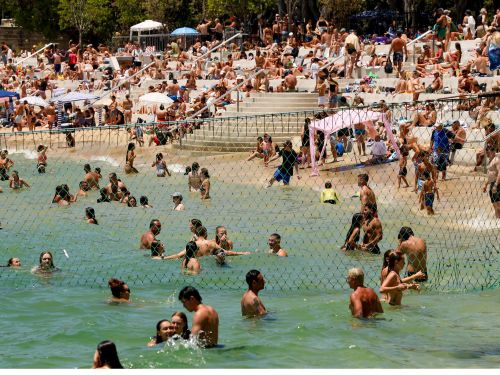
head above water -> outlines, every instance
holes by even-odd
[[[185,286],[180,292],[178,297],[181,302],[183,302],[191,299],[191,298],[195,299],[198,303],[202,303],[202,298],[200,294],[197,289],[191,286]]]
[[[364,283],[364,273],[362,269],[360,268],[350,268],[348,272],[348,278],[354,282],[356,282],[357,285],[363,285]]]
[[[96,354],[94,360],[98,367],[106,366],[112,369],[122,369],[123,367],[120,362],[115,344],[112,341],[107,340],[100,342],[97,346]]]
[[[401,228],[398,235],[398,240],[402,240],[404,241],[408,240],[411,236],[414,236],[414,234],[413,230],[409,227],[401,227]]]

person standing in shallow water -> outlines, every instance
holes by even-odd
[[[139,172],[134,166],[134,161],[136,157],[135,151],[135,144],[133,143],[129,143],[127,148],[126,157],[126,164],[124,168],[125,173],[128,174],[135,173],[139,173]]]
[[[404,290],[413,289],[418,291],[420,287],[419,284],[408,284],[403,282],[399,274],[404,267],[405,262],[403,253],[394,251],[388,255],[388,274],[381,286],[380,291],[385,297],[386,302],[392,305],[401,305],[403,293]]]
[[[349,306],[352,316],[358,318],[366,318],[371,317],[379,313],[384,313],[379,299],[375,292],[372,288],[368,288],[364,286],[364,273],[362,269],[358,268],[353,268],[348,271],[347,281],[350,287],[353,291],[350,296],[350,302]]]
[[[263,304],[258,296],[258,292],[265,288],[265,280],[261,272],[257,270],[250,270],[246,275],[246,281],[248,285],[248,290],[244,294],[241,301],[241,307],[242,315],[250,317],[257,316],[261,316],[267,314],[267,311]]]
[[[180,292],[178,298],[189,312],[194,312],[191,331],[191,335],[197,338],[200,345],[207,348],[216,346],[218,342],[219,318],[217,311],[212,307],[208,305],[202,304],[202,298],[197,289],[191,286],[185,286]]]

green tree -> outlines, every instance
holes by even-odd
[[[113,9],[115,13],[115,17],[117,28],[119,28],[121,32],[128,32],[131,26],[143,21],[145,16],[144,2],[139,1],[135,0],[115,0],[113,3]]]
[[[223,0],[207,0],[207,14],[212,17],[219,17],[223,15],[228,15],[235,16],[243,22],[243,25],[246,25],[251,16],[264,13],[275,5],[275,0],[235,0],[231,1]]]
[[[79,44],[82,45],[82,41],[83,35],[89,32],[92,27],[96,27],[101,28],[111,17],[111,8],[109,0],[60,0],[58,8],[59,17],[59,25],[61,29],[70,28],[74,28],[78,31],[79,37]]]
[[[333,18],[337,22],[339,26],[348,24],[349,17],[354,14],[366,9],[366,5],[364,0],[352,1],[354,0],[319,0],[321,6],[323,6],[326,14],[327,18]]]
[[[39,32],[49,39],[59,35],[59,26],[58,28],[59,16],[57,10],[59,0],[39,0],[35,1],[31,0],[26,0],[6,1],[11,3],[12,13],[16,21],[16,25],[20,26],[27,30]]]

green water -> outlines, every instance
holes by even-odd
[[[19,192],[8,191],[6,182],[0,182],[5,191],[0,196],[0,255],[3,263],[13,255],[22,259],[23,270],[0,269],[1,317],[0,367],[61,368],[90,367],[96,344],[105,339],[116,341],[123,364],[133,368],[182,367],[432,367],[497,367],[500,362],[500,348],[498,344],[500,295],[499,289],[480,291],[498,282],[498,229],[487,219],[478,227],[473,220],[488,212],[483,202],[472,202],[467,215],[413,216],[412,196],[393,203],[391,189],[383,189],[383,181],[373,184],[378,193],[384,227],[383,251],[395,246],[398,229],[408,223],[428,241],[430,281],[422,292],[405,294],[402,309],[387,307],[383,320],[364,322],[351,319],[347,308],[349,291],[345,284],[346,270],[354,266],[363,266],[369,286],[378,289],[381,256],[339,252],[352,215],[359,206],[357,198],[349,198],[357,187],[348,183],[337,185],[344,199],[340,206],[319,205],[317,191],[298,187],[265,189],[242,185],[237,177],[234,184],[223,184],[213,175],[212,201],[202,203],[196,194],[187,193],[185,176],[175,172],[172,178],[158,179],[150,168],[142,167],[140,176],[122,177],[134,196],[147,195],[154,209],[129,208],[115,203],[97,205],[95,192],[70,207],[59,207],[50,204],[56,184],[68,183],[73,193],[83,175],[82,164],[68,159],[49,160],[48,174],[40,177],[34,170],[34,161],[15,153],[16,167],[34,188]],[[195,277],[181,275],[178,261],[151,261],[138,248],[139,236],[146,230],[151,219],[159,218],[163,225],[159,237],[166,245],[167,253],[180,251],[190,237],[188,222],[191,217],[201,218],[212,239],[216,225],[225,224],[237,250],[253,251],[251,256],[231,258],[227,267],[217,267],[211,258],[202,259],[202,273]],[[188,283],[198,287],[205,301],[217,309],[221,317],[220,349],[202,350],[180,346],[161,348],[145,348],[157,321],[182,308],[176,297],[180,288]],[[262,320],[247,320],[240,317],[239,302],[245,288],[244,274],[253,267],[262,271],[268,283],[261,297],[272,314]],[[111,277],[123,278],[132,289],[132,305],[107,305],[109,293],[105,282]],[[40,251],[51,249],[61,273],[45,280],[33,275],[28,271],[37,264]],[[266,255],[267,237],[272,232],[279,232],[291,257],[280,259]],[[188,211],[172,212],[170,195],[175,191],[183,192]],[[92,226],[84,223],[84,208],[88,206],[95,207],[100,226]],[[92,166],[101,166],[103,175],[120,169],[102,161],[91,161]],[[464,224],[458,229],[449,229],[455,223]],[[453,203],[453,195],[443,198]]]

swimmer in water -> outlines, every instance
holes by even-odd
[[[40,174],[42,174],[46,172],[47,161],[47,157],[46,152],[48,148],[48,147],[43,145],[39,145],[37,148],[38,155],[37,160],[37,169]]]
[[[157,153],[155,162],[153,162],[151,166],[156,168],[156,173],[157,177],[165,177],[165,175],[171,176],[170,172],[168,170],[167,165],[163,157],[163,153]]]
[[[111,302],[120,303],[130,303],[130,295],[131,291],[127,284],[123,281],[115,278],[111,278],[108,282],[108,286],[109,286],[112,294],[112,298]]]
[[[164,246],[162,242],[155,239],[156,240],[152,241],[150,251],[151,249],[151,259],[153,259],[157,260],[161,259],[161,260],[165,258],[164,253]]]
[[[243,316],[251,317],[256,316],[262,316],[268,313],[263,304],[258,296],[258,292],[265,288],[265,280],[261,272],[257,270],[250,270],[246,275],[246,281],[248,285],[248,290],[244,294],[241,300],[241,311]]]
[[[156,336],[149,341],[147,345],[148,347],[152,347],[161,343],[168,341],[176,332],[175,327],[169,320],[164,319],[159,321],[156,325]]]
[[[192,336],[196,337],[200,346],[207,348],[216,346],[218,342],[219,318],[217,311],[212,307],[208,305],[202,304],[202,298],[197,289],[191,286],[186,286],[179,292],[179,299],[185,308],[190,312],[194,312],[191,332]]]
[[[153,206],[149,204],[148,199],[149,198],[145,196],[141,196],[140,199],[140,204],[142,208],[153,208]]]
[[[281,257],[287,257],[288,255],[287,251],[281,248],[281,237],[278,233],[274,233],[272,234],[271,234],[268,240],[268,244],[270,249],[268,254],[273,254],[278,256]]]
[[[404,267],[405,262],[403,253],[394,251],[388,255],[388,274],[379,291],[386,296],[386,301],[393,305],[401,305],[402,298],[404,290],[413,289],[418,291],[420,287],[419,284],[408,284],[402,281],[399,274]]]
[[[173,210],[176,211],[184,211],[185,209],[185,207],[183,203],[182,204],[183,198],[183,197],[181,193],[179,192],[174,192],[176,193],[172,194],[172,200],[174,205]]]
[[[87,223],[92,224],[98,225],[98,222],[95,216],[95,212],[94,208],[90,207],[87,207],[85,210],[85,214]]]
[[[80,181],[79,186],[79,190],[76,195],[78,197],[84,197],[88,196],[88,191],[92,190],[91,189],[89,185],[86,181]]]
[[[120,361],[118,356],[116,347],[114,343],[106,340],[99,343],[96,350],[94,356],[92,369],[122,369],[123,367]]]
[[[40,254],[39,260],[39,264],[33,271],[33,273],[44,274],[48,274],[54,272],[61,271],[54,265],[53,260],[53,256],[51,252],[49,251],[45,251]]]
[[[188,324],[188,320],[186,314],[182,312],[178,311],[173,313],[171,317],[171,321],[174,326],[176,330],[176,334],[180,336],[182,338],[186,340],[190,339],[191,332],[189,329]]]
[[[111,200],[108,195],[106,188],[101,188],[100,190],[100,194],[101,196],[97,199],[97,203],[111,202]]]
[[[140,241],[140,249],[150,249],[153,241],[156,240],[156,235],[158,235],[161,231],[161,227],[162,227],[160,222],[158,219],[154,219],[150,221],[149,230],[142,235]]]
[[[16,268],[20,268],[21,266],[21,262],[19,258],[14,257],[9,259],[6,267]]]
[[[9,182],[9,187],[12,189],[17,190],[15,189],[20,189],[23,187],[28,187],[29,189],[30,185],[25,180],[20,178],[17,171],[13,171],[10,177]]]
[[[354,318],[366,318],[371,317],[379,313],[384,313],[379,299],[375,292],[372,288],[368,288],[364,286],[364,273],[362,269],[358,268],[351,268],[348,273],[347,281],[350,287],[353,291],[350,296],[350,302],[349,307]]]
[[[187,243],[185,250],[185,255],[183,260],[181,264],[181,271],[192,275],[196,275],[201,271],[201,267],[200,263],[196,258],[196,253],[198,249],[197,242],[191,241]]]
[[[94,190],[98,190],[99,188],[99,180],[103,177],[100,173],[100,168],[98,173],[98,168],[97,167],[95,171],[91,171],[91,167],[89,164],[85,164],[84,167],[85,176],[84,177],[84,181],[87,182],[88,186],[92,189]]]

